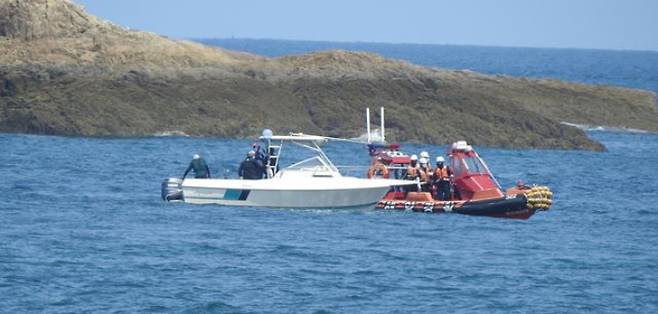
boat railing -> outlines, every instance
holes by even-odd
[[[339,165],[335,167],[339,170],[342,175],[354,177],[364,177],[364,176],[367,172],[368,168],[367,166],[349,165]]]

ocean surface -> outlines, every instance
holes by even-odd
[[[550,211],[537,214],[527,221],[462,216],[367,210],[304,210],[240,208],[163,203],[159,198],[161,180],[170,176],[181,176],[192,154],[198,152],[207,158],[215,176],[235,176],[235,169],[251,141],[176,137],[117,139],[74,138],[0,134],[0,303],[0,313],[126,313],[149,312],[204,313],[658,313],[658,134],[590,132],[591,136],[603,142],[610,151],[601,153],[579,151],[479,149],[505,187],[521,178],[530,183],[549,184],[555,193],[555,204]],[[359,144],[329,144],[326,152],[340,165],[368,164],[366,149]],[[409,153],[427,149],[433,156],[445,152],[446,147],[407,145]],[[345,171],[362,175],[364,170],[349,168]]]
[[[208,138],[164,137],[118,139],[77,138],[0,134],[0,313],[134,313],[139,312],[208,313],[658,313],[658,134],[608,131],[587,133],[607,146],[608,152],[477,148],[505,187],[519,179],[552,187],[556,202],[550,211],[539,213],[527,221],[475,217],[366,210],[309,210],[241,208],[164,203],[160,199],[160,182],[169,176],[181,176],[194,152],[206,156],[215,177],[234,177],[237,166],[252,141]],[[652,52],[504,48],[231,40],[216,43],[231,48],[272,56],[333,48],[368,50],[426,65],[470,69],[486,73],[546,77],[658,90],[658,53]],[[358,144],[327,144],[326,151],[338,165],[367,165],[367,150]],[[433,156],[445,152],[446,147],[404,145],[408,152],[430,151]],[[345,168],[346,173],[363,176],[365,168]]]
[[[402,59],[420,65],[451,69],[466,69],[487,74],[559,79],[578,82],[621,86],[651,90],[658,93],[658,51],[625,51],[574,49],[518,48],[440,45],[332,42],[255,39],[197,39],[197,41],[211,45],[273,57],[334,49],[365,51],[377,53],[390,58]]]

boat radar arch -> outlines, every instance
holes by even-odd
[[[272,135],[268,138],[264,136],[260,137],[261,140],[284,141],[302,141],[321,142],[319,143],[325,142],[329,140],[329,138],[321,136],[311,135],[307,135],[300,133],[292,133],[289,135]]]
[[[380,120],[379,139],[375,141],[381,144],[386,144],[385,131],[385,120],[384,107],[380,107]],[[371,122],[370,109],[368,106],[366,109],[366,128],[367,140],[367,144],[371,144],[374,142],[373,140],[371,126]]]

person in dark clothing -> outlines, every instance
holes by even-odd
[[[241,179],[251,180],[255,180],[262,179],[263,171],[263,165],[260,161],[256,159],[256,151],[250,151],[247,157],[240,165],[238,170],[238,174]]]
[[[195,178],[210,178],[210,170],[206,162],[202,157],[197,154],[195,154],[192,161],[190,163],[183,176],[183,180],[187,176],[190,171],[193,170],[195,174]]]
[[[451,172],[449,168],[444,165],[445,160],[442,156],[438,156],[436,160],[436,167],[433,174],[433,184],[436,190],[438,200],[449,201],[451,197],[450,194],[450,180]]]
[[[256,152],[255,153],[255,158],[259,161],[261,161],[264,165],[266,161],[266,157],[264,151],[264,150],[261,149],[261,146],[256,143],[255,143],[253,144],[252,145],[252,151]]]
[[[255,158],[259,163],[261,166],[262,172],[262,176],[266,176],[267,178],[267,168],[266,166],[268,161],[268,157],[265,153],[265,149],[262,149],[261,146],[256,143],[252,143],[252,149],[255,153]]]

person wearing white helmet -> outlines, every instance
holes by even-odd
[[[185,172],[183,176],[183,180],[187,176],[190,171],[193,170],[195,174],[195,178],[199,179],[202,178],[210,178],[210,170],[205,160],[198,154],[193,154],[193,158]]]
[[[426,151],[422,151],[419,156],[421,160],[423,159],[427,162],[423,163],[420,163],[426,165],[425,169],[424,169],[428,175],[428,176],[431,175],[431,163],[430,154]]]
[[[441,200],[446,201],[450,200],[450,182],[451,172],[448,166],[444,165],[445,161],[444,156],[438,156],[436,159],[436,167],[433,173],[433,184],[435,188],[437,195],[437,199]]]

